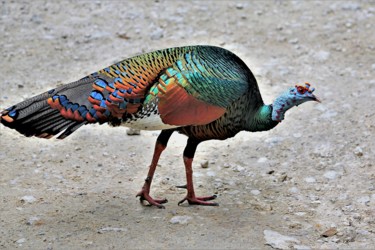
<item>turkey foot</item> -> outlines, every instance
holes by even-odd
[[[149,193],[144,190],[141,190],[136,196],[136,197],[140,197],[140,201],[143,205],[143,201],[147,200],[146,201],[150,204],[148,205],[153,205],[159,208],[165,208],[162,204],[166,203],[169,201],[166,199],[153,199],[149,194]]]
[[[190,197],[186,196],[185,198],[178,202],[178,206],[179,205],[186,201],[191,205],[196,205],[213,206],[218,206],[219,204],[215,202],[208,202],[206,201],[212,200],[218,197],[215,195],[211,195],[213,196],[198,197],[194,197],[196,196]]]

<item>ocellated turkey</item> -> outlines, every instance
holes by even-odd
[[[187,200],[189,204],[208,205],[218,205],[212,201],[216,196],[199,197],[195,196],[192,174],[192,163],[197,146],[204,141],[213,139],[224,140],[235,135],[241,131],[265,131],[273,128],[283,120],[285,112],[292,107],[307,101],[319,101],[309,84],[292,86],[275,99],[274,104],[264,105],[255,77],[243,61],[230,51],[215,46],[189,46],[165,49],[133,57],[119,62],[74,82],[53,89],[5,109],[1,114],[1,123],[27,136],[35,136],[48,139],[58,134],[58,139],[64,139],[83,125],[95,123],[108,123],[114,126],[122,125],[143,130],[162,130],[156,141],[154,153],[146,180],[138,195],[141,201],[147,200],[149,204],[162,208],[167,199],[153,199],[150,195],[150,188],[159,158],[165,148],[172,133],[176,131],[189,137],[183,155],[187,182],[184,186],[187,190],[187,195],[179,204]]]

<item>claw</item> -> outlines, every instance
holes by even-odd
[[[187,189],[187,185],[185,184],[186,185],[181,185],[175,187],[178,188]]]
[[[217,196],[215,195],[211,196],[201,197],[191,197],[193,198],[186,197],[180,201],[178,202],[178,206],[179,205],[186,201],[191,205],[195,205],[212,206],[219,206],[219,204],[215,202],[208,202],[206,201],[212,200],[217,198]]]
[[[169,201],[166,199],[154,199],[147,193],[145,193],[142,189],[136,196],[136,197],[140,197],[140,201],[143,205],[144,204],[143,201],[147,201],[151,207],[153,205],[159,208],[165,209],[165,206],[161,204],[167,203]]]

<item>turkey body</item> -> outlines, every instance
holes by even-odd
[[[250,70],[241,59],[231,52],[222,48],[211,46],[188,46],[161,50],[133,57],[112,65],[75,82],[61,86],[26,100],[3,111],[0,119],[3,124],[27,136],[37,136],[43,138],[50,138],[58,134],[58,139],[63,139],[83,125],[93,123],[108,123],[114,126],[122,125],[144,130],[163,130],[157,139],[154,155],[145,184],[139,194],[141,201],[146,200],[151,204],[160,207],[167,201],[154,199],[149,196],[152,178],[161,153],[166,147],[170,136],[175,130],[189,137],[184,153],[184,163],[186,168],[187,186],[188,194],[180,203],[186,200],[191,204],[208,205],[218,205],[206,201],[216,197],[196,197],[194,192],[191,167],[194,154],[199,143],[212,139],[224,140],[242,131],[264,131],[272,128],[279,123],[271,119],[272,105],[264,105],[256,80]]]

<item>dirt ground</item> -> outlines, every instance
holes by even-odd
[[[0,249],[7,249],[177,249],[271,249],[375,249],[375,110],[375,42],[375,1],[261,1],[243,2],[221,1],[67,1],[1,1],[0,6],[0,110],[60,84],[73,81],[127,57],[161,48],[199,44],[218,45],[233,51],[244,60],[256,76],[264,101],[269,103],[283,90],[297,83],[310,82],[323,103],[307,103],[288,112],[285,121],[271,131],[259,133],[240,133],[233,139],[205,142],[199,146],[194,164],[196,192],[203,195],[217,193],[220,207],[177,206],[177,202],[184,197],[185,191],[174,187],[186,183],[181,155],[187,138],[175,133],[161,160],[152,189],[152,196],[169,198],[165,209],[141,206],[135,196],[143,184],[158,131],[142,131],[140,136],[127,136],[125,127],[85,126],[63,141],[28,138],[0,125]]]

